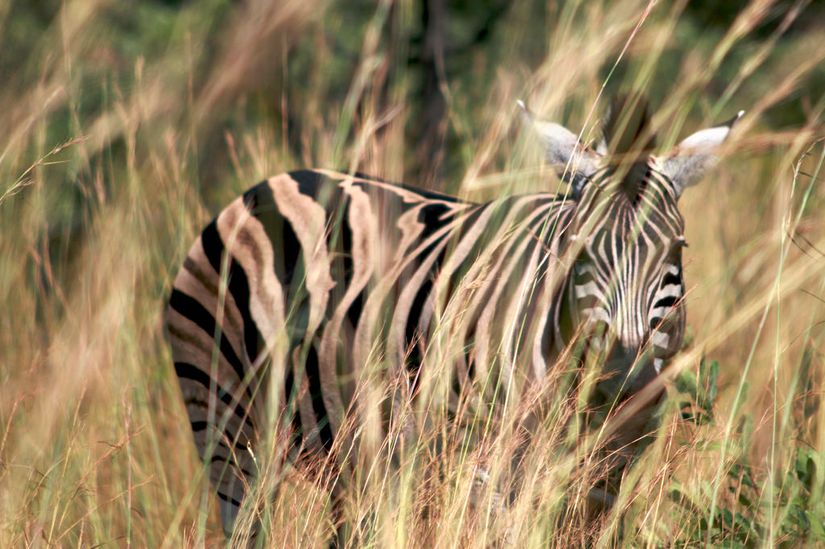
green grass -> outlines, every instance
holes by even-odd
[[[484,546],[503,539],[525,546],[625,543],[632,546],[815,546],[825,544],[825,357],[825,180],[822,112],[825,107],[825,16],[817,6],[752,1],[725,19],[710,8],[663,2],[518,2],[503,12],[490,34],[470,47],[449,50],[445,59],[445,157],[439,167],[420,137],[422,74],[414,59],[420,54],[418,1],[330,3],[312,0],[270,2],[143,2],[138,9],[116,1],[65,1],[0,5],[0,106],[0,539],[0,546],[175,546],[221,543],[216,507],[195,452],[161,326],[163,303],[185,252],[204,223],[239,192],[265,177],[300,166],[350,168],[483,200],[509,193],[563,188],[519,128],[514,99],[525,98],[533,110],[577,129],[593,130],[605,95],[620,88],[643,88],[660,110],[654,121],[665,144],[744,108],[747,112],[718,169],[681,199],[690,247],[685,252],[689,338],[663,382],[670,397],[661,409],[658,434],[626,478],[615,511],[596,524],[571,515],[598,466],[562,426],[576,411],[576,403],[557,401],[529,446],[523,470],[528,488],[510,505],[473,513],[468,508],[474,460],[488,459],[494,479],[505,480],[515,440],[506,420],[474,450],[455,444],[436,454],[433,439],[408,442],[394,477],[383,450],[360,470],[363,489],[347,498],[347,514],[360,520],[362,541],[377,546]],[[273,546],[299,546],[323,539],[329,531],[325,494],[295,472],[289,472],[273,502],[267,496],[281,472],[268,470],[261,494]],[[453,5],[448,37],[455,45],[470,43],[490,3]],[[450,430],[442,416],[433,412],[433,438]],[[447,341],[432,352],[450,356]]]

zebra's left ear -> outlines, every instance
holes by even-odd
[[[678,144],[677,148],[671,155],[659,159],[662,173],[668,177],[676,186],[677,194],[681,195],[684,189],[696,183],[718,162],[719,158],[717,151],[728,136],[734,125],[743,115],[745,111],[739,111],[736,116],[724,123],[714,127],[701,130],[691,135]]]
[[[529,128],[537,134],[542,143],[545,155],[546,161],[555,167],[560,177],[573,185],[574,191],[579,190],[596,171],[600,167],[602,155],[581,143],[576,135],[565,127],[555,123],[538,120],[532,112],[528,109],[523,101],[518,99],[517,103],[521,110],[522,117]]]

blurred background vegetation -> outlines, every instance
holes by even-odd
[[[686,255],[692,349],[718,360],[716,370],[693,359],[680,389],[707,419],[685,436],[683,423],[663,423],[690,443],[687,455],[663,461],[675,482],[656,496],[674,501],[670,514],[649,516],[636,509],[638,542],[662,545],[716,540],[730,544],[825,543],[825,411],[822,407],[825,227],[821,159],[825,100],[825,1],[688,1],[325,0],[143,0],[6,0],[0,3],[0,307],[0,546],[101,544],[174,545],[214,535],[214,513],[204,527],[197,465],[159,322],[164,299],[183,255],[202,225],[238,192],[272,174],[302,166],[351,169],[481,200],[506,193],[563,188],[520,134],[513,101],[524,97],[533,109],[591,137],[607,96],[621,89],[642,88],[660,112],[655,121],[664,148],[693,129],[749,111],[722,167],[682,200],[692,251]],[[727,492],[733,474],[739,491]]]
[[[576,22],[598,25],[603,6],[580,2],[403,0],[398,2],[350,1],[271,2],[164,0],[123,3],[90,0],[80,9],[59,0],[13,1],[4,2],[0,67],[7,99],[70,70],[69,99],[52,116],[47,143],[59,143],[77,137],[78,123],[97,117],[141,86],[157,86],[166,99],[157,114],[174,116],[181,127],[198,125],[197,153],[206,188],[214,184],[209,175],[229,161],[225,134],[265,124],[289,156],[311,164],[344,163],[341,148],[350,142],[366,109],[382,112],[402,104],[404,114],[392,113],[390,124],[402,124],[405,146],[395,176],[409,177],[423,185],[449,186],[462,178],[471,162],[473,143],[483,138],[485,110],[498,80],[506,80],[522,96],[559,38]],[[690,106],[701,112],[714,105],[713,114],[751,105],[777,84],[771,78],[789,58],[799,62],[825,19],[825,2],[781,1],[760,3],[748,22],[741,17],[752,2],[698,0],[689,2],[659,2],[649,19],[679,17],[674,32],[655,54],[655,66],[643,52],[645,45],[613,66],[620,52],[606,48],[591,85],[606,83],[606,94],[628,86],[642,70],[651,71],[641,83],[655,104],[661,104],[688,65],[708,61],[734,23],[744,26]],[[791,92],[766,107],[759,121],[772,129],[801,127],[825,92],[825,72],[821,65],[804,73]],[[308,140],[320,129],[335,130],[332,155]],[[590,96],[582,91],[567,100],[567,111]],[[728,87],[745,73],[749,85],[732,92]],[[612,37],[605,37],[604,46],[613,46]],[[354,96],[357,85],[369,88]],[[568,53],[577,55],[574,43]]]

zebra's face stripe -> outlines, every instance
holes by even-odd
[[[671,183],[657,172],[651,163],[644,184],[644,190],[636,200],[631,200],[612,184],[609,174],[587,186],[580,201],[582,208],[581,250],[573,267],[571,293],[579,320],[590,336],[590,346],[602,350],[618,349],[619,362],[629,362],[625,367],[629,368],[637,357],[646,354],[658,374],[665,360],[677,352],[682,340],[684,314],[681,305],[684,295],[681,258],[684,245],[683,221],[676,204],[678,197]]]

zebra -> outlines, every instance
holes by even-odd
[[[519,101],[523,118],[543,146],[545,158],[571,186],[571,192],[516,195],[479,203],[359,174],[320,169],[294,171],[271,177],[246,191],[218,214],[197,237],[174,281],[165,319],[174,364],[196,444],[218,497],[224,529],[228,534],[261,465],[254,456],[263,432],[285,435],[290,462],[329,454],[350,417],[375,418],[377,404],[359,396],[366,364],[378,354],[389,366],[387,373],[409,379],[407,398],[414,398],[433,342],[438,336],[462,343],[464,351],[448,358],[456,380],[449,392],[453,403],[464,389],[492,376],[506,387],[523,387],[544,379],[557,359],[585,332],[588,352],[602,356],[605,374],[595,391],[607,400],[630,397],[657,376],[682,344],[685,321],[682,250],[686,245],[678,198],[718,161],[718,150],[743,112],[727,122],[689,135],[667,155],[655,155],[646,103],[633,95],[617,100],[603,125],[603,140],[594,148],[562,125],[540,120]],[[441,334],[443,318],[457,319]]]

